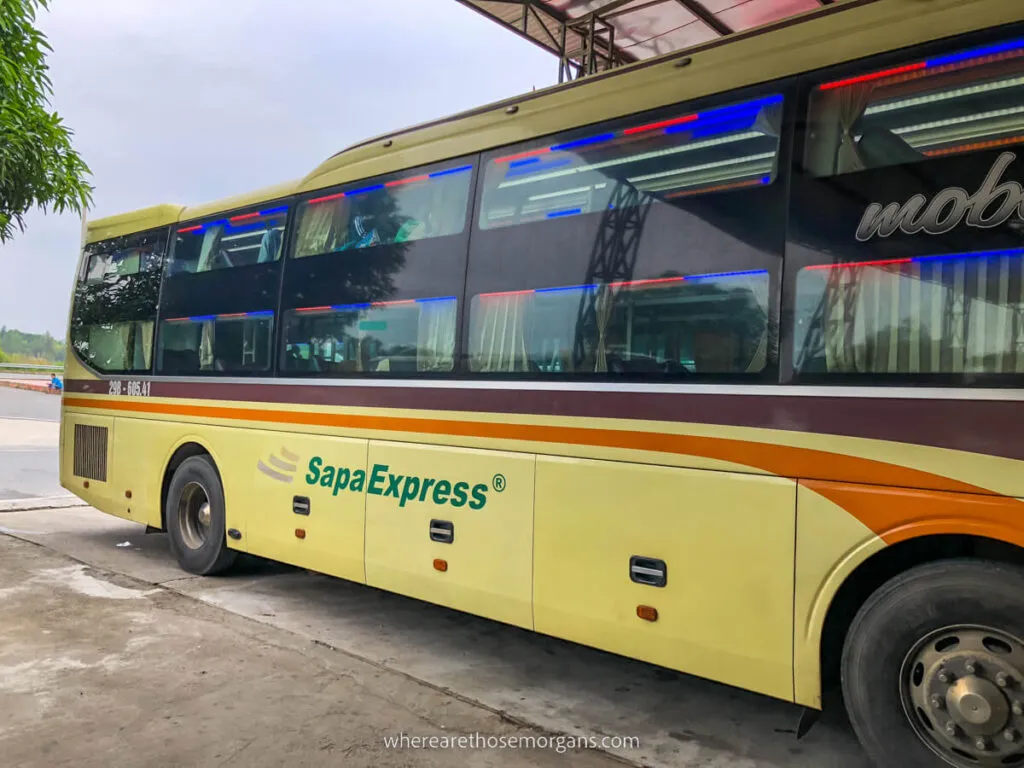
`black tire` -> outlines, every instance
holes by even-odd
[[[881,768],[933,768],[952,764],[940,758],[915,731],[906,714],[901,692],[904,659],[920,642],[933,633],[948,627],[978,625],[997,630],[1020,639],[1024,638],[1024,568],[991,561],[958,559],[946,560],[915,567],[885,583],[863,605],[852,622],[844,644],[841,666],[842,692],[852,725],[868,756]],[[963,766],[972,762],[959,757]]]
[[[226,572],[235,562],[238,552],[227,547],[225,524],[225,506],[223,488],[213,461],[206,455],[189,457],[175,471],[168,490],[165,513],[166,524],[171,550],[181,568],[186,571],[198,575],[214,575]],[[193,533],[180,512],[183,504],[187,507],[197,499],[199,493],[204,494],[209,507],[209,526],[202,529],[204,535],[200,538]]]

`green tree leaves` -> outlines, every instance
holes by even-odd
[[[13,236],[15,226],[24,231],[24,214],[36,206],[59,213],[69,210],[79,212],[90,203],[92,187],[86,182],[89,169],[70,143],[73,133],[48,106],[52,90],[45,57],[51,49],[45,37],[35,26],[36,12],[39,7],[46,8],[48,0],[0,0],[0,244]]]

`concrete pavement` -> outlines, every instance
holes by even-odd
[[[784,703],[347,582],[249,558],[237,574],[212,580],[180,572],[167,551],[165,535],[145,535],[141,526],[84,508],[0,511],[0,692],[29,687],[31,700],[52,701],[67,734],[85,734],[77,765],[212,765],[229,758],[248,765],[435,765],[419,752],[371,751],[391,717],[397,731],[410,707],[382,708],[379,701],[427,701],[439,711],[460,713],[447,730],[508,727],[521,734],[533,728],[565,735],[639,738],[639,748],[608,746],[608,752],[631,764],[670,768],[866,768],[867,764],[844,718],[841,702],[832,701],[821,721],[800,743],[793,736],[800,710]],[[42,719],[4,727],[5,718],[25,709],[25,700],[0,696],[0,755],[21,755],[26,766],[60,765],[62,736],[45,741]],[[435,755],[439,765],[556,765],[612,765],[592,752],[564,755],[522,751],[516,758],[480,750]],[[42,447],[54,434],[8,418],[0,428],[19,445],[34,440]],[[222,687],[238,677],[224,697],[190,671],[197,657]],[[339,663],[361,686],[347,687],[322,670],[325,663]],[[99,697],[97,706],[70,706],[78,692]],[[302,751],[320,740],[330,741],[340,752]],[[275,764],[275,738],[295,754]],[[31,757],[48,742],[53,762]],[[345,697],[332,709],[323,690]],[[66,614],[74,620],[59,630],[52,624]],[[33,601],[50,606],[44,613],[34,612]],[[265,650],[267,645],[288,650],[280,655]],[[441,730],[436,718],[420,725]],[[111,762],[102,751],[118,747]],[[119,599],[125,589],[142,595]],[[183,758],[173,758],[180,741]],[[308,734],[302,744],[292,733]],[[148,738],[150,723],[159,737]]]
[[[163,589],[77,564],[42,547],[0,536],[0,602],[4,619],[0,626],[0,754],[5,768],[156,768],[350,766],[441,768],[460,764],[506,768],[577,766],[584,768],[612,768],[621,763],[598,751],[561,754],[556,748],[488,750],[414,749],[412,739],[389,748],[388,740],[473,735],[478,738],[546,739],[548,734],[510,722],[490,712],[401,675]]]

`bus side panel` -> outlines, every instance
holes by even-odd
[[[244,540],[250,553],[357,582],[364,582],[364,537],[365,507],[364,494],[352,481],[360,473],[366,473],[368,440],[251,430],[230,430],[235,441],[227,452],[229,469],[224,475],[233,479],[228,492],[228,507],[244,517]]]
[[[113,468],[114,485],[118,495],[113,500],[127,511],[124,517],[155,527],[161,527],[161,496],[163,472],[173,446],[183,432],[183,425],[129,417],[116,417]],[[126,497],[127,491],[131,494],[130,499]],[[185,429],[193,429],[190,424]]]
[[[380,588],[526,628],[532,628],[532,564],[534,455],[374,441],[370,443],[366,495],[366,583]],[[431,537],[446,538],[442,531],[450,526],[452,539],[448,544]],[[441,571],[434,562],[439,560],[445,563]]]
[[[796,483],[790,479],[556,457],[538,457],[537,472],[535,560],[535,618],[538,631],[788,700],[793,696],[792,665],[792,605]],[[662,588],[631,581],[631,557],[664,560],[667,579]],[[638,618],[638,605],[657,609],[656,622]]]
[[[821,709],[820,645],[825,617],[834,595],[846,578],[861,563],[887,545],[854,516],[832,501],[802,485],[798,488],[794,637],[794,682],[796,703]]]

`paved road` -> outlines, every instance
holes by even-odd
[[[667,768],[864,768],[868,766],[851,732],[839,701],[831,700],[820,723],[799,743],[793,737],[800,711],[792,705],[361,586],[282,566],[251,562],[236,575],[215,579],[193,578],[179,571],[169,554],[164,535],[144,535],[142,526],[80,508],[0,512],[0,545],[6,536],[35,543],[52,553],[92,567],[108,583],[130,578],[135,589],[155,589],[176,601],[185,599],[235,622],[240,617],[303,643],[366,663],[384,676],[396,674],[472,705],[556,733],[639,737],[640,749],[612,751],[633,764]],[[236,720],[209,720],[209,709],[166,703],[161,693],[172,682],[156,672],[149,683],[144,675],[102,676],[102,686],[126,686],[124,695],[138,698],[144,717],[173,718],[182,733],[206,733]],[[263,690],[246,666],[252,697],[236,687],[235,706],[272,730],[276,719],[262,702]],[[4,713],[0,704],[0,753],[29,754],[37,745],[30,730],[4,737]],[[212,627],[195,625],[188,630],[198,647],[220,649],[221,634]],[[377,755],[379,760],[354,759],[353,765],[407,766],[429,764]],[[144,727],[117,733],[126,750],[142,748]],[[122,626],[139,602],[126,599],[120,613],[101,615],[114,627]],[[0,611],[6,610],[4,600],[22,577],[6,576],[0,568]],[[5,621],[0,624],[0,702],[5,679]],[[563,755],[561,765],[590,766],[593,755]],[[343,764],[343,755],[325,756],[323,761],[296,759],[295,765]],[[73,614],[85,626],[94,626],[100,615],[77,609]],[[512,764],[481,757],[474,760],[456,759],[450,764],[499,765]],[[242,638],[236,661],[248,665],[246,640]],[[195,696],[201,704],[212,694],[196,683]],[[52,675],[38,683],[42,696],[56,678]],[[278,674],[276,662],[260,669],[269,678]],[[30,426],[48,423],[22,421],[19,434],[29,434]],[[294,682],[300,712],[304,686]],[[53,670],[51,662],[40,657],[31,663]],[[152,713],[145,703],[153,695],[157,711]],[[26,407],[54,408],[25,399]],[[82,765],[98,764],[99,752],[94,754]],[[158,630],[138,628],[142,639]],[[53,653],[52,645],[42,644],[39,653]],[[341,727],[339,739],[356,738]],[[0,430],[7,430],[14,421],[0,421]],[[184,658],[173,669],[190,669]],[[67,578],[76,583],[80,576],[67,571]],[[57,398],[20,392],[47,401]],[[293,705],[283,705],[282,714],[291,713]],[[314,663],[307,674],[319,675]],[[88,743],[100,749],[96,736]]]
[[[58,450],[60,398],[52,395],[0,387],[0,500],[53,497],[67,494],[59,485],[58,472]]]
[[[60,397],[53,395],[0,387],[0,419],[9,418],[22,418],[58,422],[60,417]],[[21,375],[17,378],[26,378]]]

